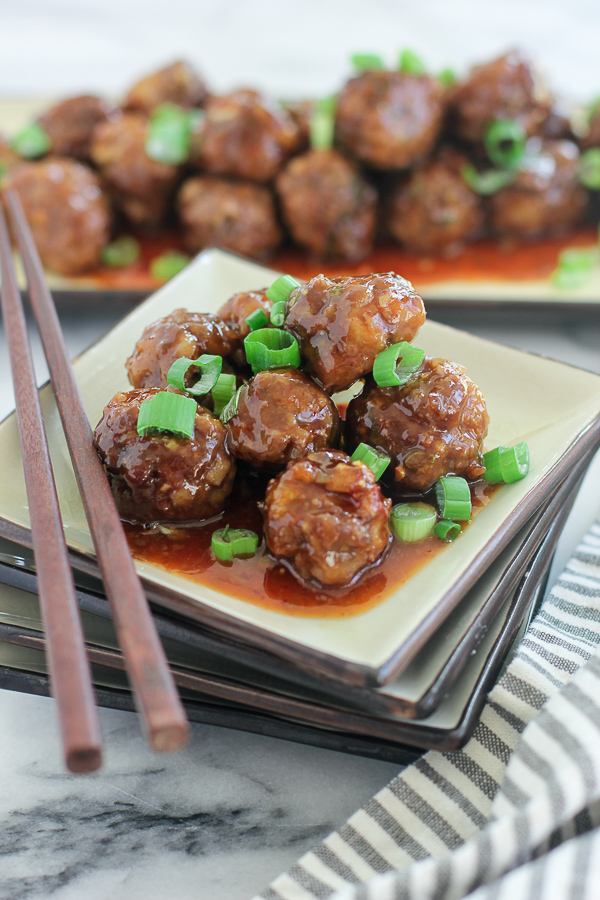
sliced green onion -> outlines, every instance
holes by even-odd
[[[220,414],[220,419],[223,423],[227,423],[237,412],[239,397],[242,390],[245,385],[241,385],[233,395],[222,410]]]
[[[389,456],[378,450],[366,444],[361,442],[357,447],[351,456],[352,461],[357,461],[366,465],[373,471],[376,481],[380,478],[390,464],[391,460]]]
[[[414,347],[407,342],[400,342],[390,346],[378,354],[374,361],[373,368],[373,377],[378,386],[385,387],[402,385],[406,384],[412,374],[418,370],[422,364],[425,355],[424,350]]]
[[[220,416],[227,405],[232,399],[236,392],[236,378],[235,374],[223,373],[219,375],[216,383],[212,389],[213,409],[215,416]]]
[[[140,253],[140,246],[138,241],[132,236],[123,235],[119,237],[114,241],[106,245],[102,250],[100,256],[102,263],[108,266],[116,268],[125,267],[134,264],[139,259]]]
[[[257,330],[265,327],[269,325],[269,318],[263,310],[259,308],[253,311],[245,320],[251,331]]]
[[[351,57],[351,62],[355,70],[359,72],[378,70],[384,70],[384,64],[381,56],[376,54],[353,54]]]
[[[269,368],[290,367],[298,368],[300,364],[300,353],[297,339],[288,332],[274,328],[264,328],[250,333],[244,340],[244,346],[247,362],[252,367],[254,374]]]
[[[400,53],[399,57],[398,68],[401,72],[415,76],[422,76],[427,74],[427,70],[422,58],[409,49],[403,49]]]
[[[150,265],[150,272],[155,279],[162,282],[168,281],[184,269],[190,261],[190,257],[183,253],[178,251],[169,250],[159,256],[154,258]]]
[[[215,556],[218,560],[226,562],[238,557],[250,557],[254,556],[259,542],[258,534],[248,529],[231,529],[227,526],[212,533],[211,541],[211,548]]]
[[[558,289],[569,289],[581,287],[587,282],[598,259],[598,253],[594,250],[569,248],[559,253],[558,265],[550,277]]]
[[[12,149],[23,158],[32,159],[40,157],[49,152],[51,148],[51,141],[49,136],[41,124],[37,122],[32,122],[27,125],[18,132],[13,138],[11,142]]]
[[[484,479],[491,483],[513,483],[525,477],[529,471],[530,457],[528,445],[525,441],[511,447],[500,446],[483,454],[483,463],[486,468]]]
[[[513,169],[517,168],[525,154],[527,136],[524,128],[515,120],[496,120],[487,127],[484,137],[484,143],[488,156],[494,165],[506,169]]]
[[[157,432],[168,432],[182,437],[191,438],[194,433],[195,418],[198,407],[196,402],[193,398],[166,391],[162,391],[141,403],[137,423],[137,433],[142,436]]]
[[[273,304],[270,313],[270,323],[276,327],[282,327],[285,321],[286,311],[286,301],[281,301]]]
[[[511,171],[490,169],[486,171],[480,172],[471,164],[466,164],[461,169],[461,175],[468,185],[478,194],[484,196],[488,196],[493,194],[512,183],[516,177],[516,173]]]
[[[310,145],[312,149],[319,150],[326,150],[331,148],[334,143],[335,129],[335,114],[337,102],[337,98],[333,97],[329,97],[317,101],[313,113],[310,118]]]
[[[203,354],[196,361],[183,357],[176,360],[171,366],[167,375],[167,383],[193,396],[198,397],[208,394],[216,384],[221,373],[223,360],[221,356]],[[186,374],[191,367],[195,367],[201,370],[201,378],[190,387],[186,386],[185,379]]]
[[[438,80],[443,86],[448,87],[452,86],[456,83],[458,79],[456,73],[453,69],[448,67],[444,69],[440,72],[438,76]]]
[[[191,142],[192,129],[197,126],[198,117],[174,104],[166,103],[157,107],[152,113],[150,117],[145,145],[146,154],[153,159],[171,165],[179,165],[188,159]]]
[[[457,476],[443,476],[434,485],[436,502],[443,518],[466,522],[471,516],[471,494],[469,485],[464,478]]]
[[[390,526],[394,535],[399,541],[409,543],[418,541],[426,537],[432,530],[436,522],[437,516],[436,510],[430,505],[422,502],[396,504],[392,509],[390,519]]]
[[[600,147],[594,147],[587,150],[581,155],[579,163],[578,179],[585,187],[591,190],[600,190]]]
[[[291,275],[284,275],[277,278],[266,291],[266,295],[274,304],[287,301],[290,294],[296,288],[301,287],[301,283]]]
[[[445,519],[444,519],[435,524],[432,532],[439,538],[444,541],[450,542],[456,539],[459,535],[461,531],[461,527],[458,523]]]

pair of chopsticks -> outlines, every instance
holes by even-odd
[[[74,376],[52,298],[26,217],[16,191],[9,191],[4,195],[15,239],[26,272],[30,300],[42,342],[61,419],[128,675],[152,749],[169,752],[181,748],[188,739],[188,724],[139,579],[137,575],[110,487],[92,442],[92,432]],[[11,363],[43,623],[47,643],[50,677],[57,708],[66,764],[69,771],[83,773],[98,769],[102,761],[102,744],[90,670],[52,470],[20,293],[17,285],[6,218],[0,204],[0,245],[1,303]]]

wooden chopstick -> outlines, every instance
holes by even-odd
[[[61,419],[102,576],[131,685],[153,749],[168,752],[181,748],[188,740],[187,719],[152,618],[144,591],[136,572],[119,515],[105,474],[93,444],[92,432],[65,345],[54,303],[46,282],[41,262],[19,198],[15,191],[7,191],[5,195],[18,248],[26,271],[30,300],[40,334]]]
[[[0,203],[0,242],[1,304],[13,376],[17,418],[27,493],[43,623],[47,644],[48,662],[53,693],[57,703],[59,723],[66,766],[71,772],[84,773],[98,769],[102,762],[102,744],[99,721],[73,579],[63,529],[28,339],[26,322],[13,264],[11,246],[5,216]]]

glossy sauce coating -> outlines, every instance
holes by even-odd
[[[50,138],[52,153],[85,161],[89,160],[93,132],[96,126],[105,121],[118,118],[121,113],[113,104],[93,95],[82,95],[66,99],[50,108],[40,117],[39,122]]]
[[[190,108],[200,106],[206,101],[208,95],[205,85],[189,64],[183,61],[178,61],[166,67],[143,78],[131,87],[123,104],[124,109],[149,115],[155,108],[164,103],[172,103],[185,108]]]

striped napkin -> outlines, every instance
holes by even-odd
[[[600,521],[587,534],[530,626],[510,666],[491,693],[473,736],[463,749],[448,753],[430,752],[409,767],[350,818],[346,824],[272,883],[260,896],[261,900],[424,900],[512,900],[600,898],[600,624]]]

